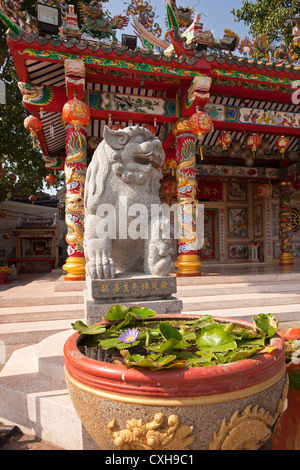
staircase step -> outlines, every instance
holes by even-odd
[[[183,310],[191,311],[219,309],[224,307],[229,308],[260,307],[266,306],[298,304],[300,310],[300,294],[290,293],[253,293],[252,295],[246,294],[236,294],[213,296],[189,297],[181,297],[177,294],[175,295],[183,301]]]
[[[53,292],[52,294],[50,290],[42,296],[37,287],[37,291],[34,293],[28,293],[27,295],[17,296],[9,295],[11,296],[0,296],[0,313],[2,308],[13,307],[19,307],[39,306],[63,304],[77,304],[84,301],[84,296],[83,292]]]
[[[249,293],[250,294],[255,293],[292,292],[299,293],[300,291],[298,282],[287,282],[289,283],[276,282],[272,283],[268,282],[256,282],[254,283],[244,282],[223,284],[221,285],[217,284],[197,285],[181,285],[177,286],[177,296],[182,297],[195,297],[200,295],[211,296],[238,293],[245,294]]]
[[[14,323],[21,322],[29,322],[53,320],[63,320],[73,318],[77,315],[83,316],[84,312],[84,303],[79,304],[63,305],[45,305],[42,309],[41,306],[21,307],[16,307],[4,308],[0,309],[0,333],[2,329],[2,324],[14,322]]]
[[[80,317],[79,315],[69,320],[42,321],[30,322],[10,323],[2,324],[0,328],[0,341],[3,341],[5,345],[28,344],[37,343],[52,335],[66,330],[70,330],[72,323],[80,319],[84,319],[83,315]]]
[[[218,273],[207,274],[203,273],[203,275],[195,277],[176,277],[177,285],[178,286],[217,284],[227,284],[243,282],[255,283],[260,282],[286,282],[290,281],[295,283],[296,282],[300,282],[300,272],[290,273],[286,272],[278,273],[270,273],[262,274],[264,273],[254,274],[245,274],[221,275]],[[211,270],[213,271],[213,266]]]

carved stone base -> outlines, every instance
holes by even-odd
[[[131,273],[125,274],[117,274],[114,279],[94,280],[87,278],[87,287],[84,294],[85,300],[85,319],[88,324],[96,323],[104,320],[110,307],[116,304],[124,305],[128,307],[132,307],[136,306],[149,308],[160,314],[180,314],[183,307],[182,301],[172,296],[177,292],[176,282],[176,278],[171,276],[165,276],[159,277],[137,273]]]
[[[116,304],[120,304],[128,307],[145,307],[154,310],[158,314],[180,314],[183,307],[182,301],[174,297],[162,300],[157,300],[154,298],[144,298],[140,300],[128,300],[124,298],[116,298],[112,301],[104,303],[105,302],[93,299],[86,290],[85,293],[85,319],[87,324],[94,324],[104,320],[110,307]]]

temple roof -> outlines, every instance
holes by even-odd
[[[264,155],[255,157],[255,167],[261,168],[261,179],[267,178],[263,168],[269,166],[274,168],[273,179],[281,179],[283,169],[294,165],[299,159],[297,152],[300,121],[300,106],[292,101],[293,87],[300,75],[300,63],[291,61],[286,55],[283,60],[257,59],[240,47],[240,55],[235,55],[236,51],[226,52],[209,36],[210,46],[200,51],[189,34],[185,36],[173,30],[172,45],[163,50],[157,50],[137,47],[133,50],[117,42],[105,40],[93,40],[83,35],[53,37],[49,35],[41,36],[38,31],[25,31],[20,28],[11,28],[7,38],[20,81],[43,90],[42,98],[24,103],[30,114],[39,115],[43,125],[40,141],[47,169],[63,169],[66,132],[61,120],[62,107],[66,100],[65,59],[81,60],[85,67],[85,99],[91,110],[91,123],[87,131],[89,149],[91,154],[101,139],[104,126],[111,122],[120,122],[123,126],[156,122],[157,133],[163,142],[165,150],[173,148],[175,139],[172,133],[172,125],[181,116],[182,96],[186,95],[194,79],[206,75],[212,78],[208,107],[214,120],[214,130],[204,137],[202,144],[204,151],[204,163],[217,164],[237,167],[245,164],[239,154],[235,156],[219,151],[218,138],[223,130],[230,131],[232,138],[243,145],[249,132],[256,132],[269,139],[268,148]],[[111,109],[103,104],[105,93],[110,98],[117,95],[121,101],[125,96],[138,97],[162,103],[159,111],[128,112],[124,107]],[[291,139],[284,161],[275,146],[276,139],[281,133]],[[187,33],[199,34],[192,24]],[[278,121],[270,124],[270,116]],[[215,114],[217,107],[222,118]]]

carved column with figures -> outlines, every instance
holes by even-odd
[[[177,234],[178,238],[178,258],[175,264],[179,269],[176,275],[182,277],[202,275],[199,270],[201,264],[196,230],[198,197],[197,196],[197,181],[195,167],[196,162],[195,147],[195,137],[190,131],[188,119],[182,118],[177,121],[173,128],[173,132],[176,137],[177,175],[176,173],[177,183],[177,195],[179,210],[177,219],[179,234]]]
[[[65,219],[68,231],[66,236],[68,257],[63,267],[68,272],[64,279],[67,281],[76,281],[85,280],[84,233],[84,190],[86,177],[87,161],[87,151],[86,130],[90,117],[89,107],[84,102],[84,63],[79,60],[65,60],[65,67],[68,100],[63,107],[63,114],[62,118],[66,128],[66,149],[65,172],[66,193],[65,212]]]
[[[289,181],[283,181],[279,184],[280,196],[279,221],[280,250],[279,265],[293,265],[294,263],[293,251],[292,234],[292,224],[291,201],[291,194],[290,189],[293,184]]]

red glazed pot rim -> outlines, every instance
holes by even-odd
[[[155,371],[139,368],[135,369],[115,364],[110,364],[89,358],[80,352],[78,348],[78,342],[81,335],[77,332],[66,341],[64,348],[65,367],[67,374],[78,382],[88,387],[98,390],[128,395],[171,398],[192,397],[225,394],[257,386],[262,383],[275,382],[285,373],[285,342],[278,334],[271,339],[271,345],[277,349],[268,354],[259,354],[251,358],[228,364],[186,369],[169,369],[161,371]],[[160,320],[173,319],[179,317],[184,320],[199,318],[199,315],[182,316],[178,315],[158,315],[154,318]],[[253,328],[252,324],[248,322],[220,317],[213,317],[217,320],[228,323],[235,322],[242,326]]]
[[[280,333],[280,336],[285,340],[300,340],[300,328],[290,328]]]
[[[280,333],[280,335],[285,341],[300,340],[300,328],[290,328]],[[289,372],[296,371],[300,370],[300,364],[295,364],[291,361],[287,366],[287,369]]]

